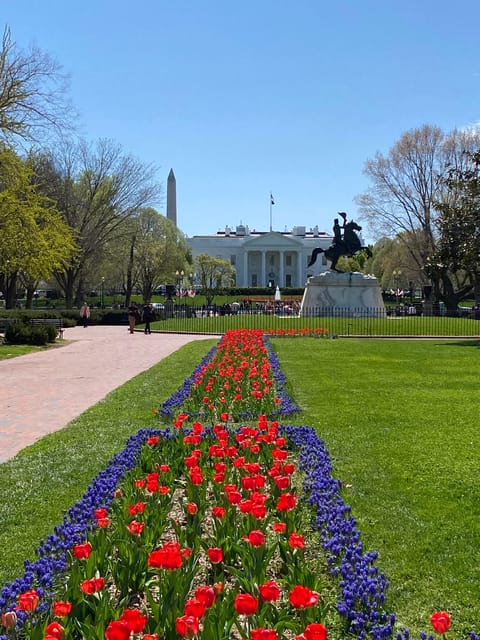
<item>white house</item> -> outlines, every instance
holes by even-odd
[[[275,231],[266,232],[251,230],[247,226],[239,225],[234,229],[227,226],[224,231],[219,231],[215,235],[195,236],[185,239],[194,258],[202,253],[228,260],[236,271],[236,286],[243,287],[304,287],[308,277],[326,271],[327,261],[323,255],[319,255],[315,264],[311,267],[306,267],[314,248],[320,247],[325,249],[332,243],[333,235],[321,232],[316,227],[307,232],[305,227],[297,226],[290,231],[279,232]]]

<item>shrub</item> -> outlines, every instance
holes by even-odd
[[[8,326],[5,333],[5,344],[23,344],[39,346],[45,346],[49,341],[50,329],[53,329],[55,334],[53,341],[55,341],[56,333],[55,327],[46,327],[42,326],[38,327],[34,327],[18,323],[13,325]]]

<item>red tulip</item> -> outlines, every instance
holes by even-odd
[[[238,614],[243,615],[253,615],[256,611],[258,607],[258,599],[252,595],[247,593],[238,594],[235,598],[234,607]]]
[[[278,585],[275,581],[270,581],[258,586],[260,595],[264,601],[270,602],[277,601],[280,597],[280,589]]]
[[[433,628],[435,632],[440,634],[444,634],[450,629],[451,623],[450,615],[446,611],[442,611],[433,613],[430,617],[430,621]]]
[[[286,475],[277,475],[274,480],[276,485],[278,489],[283,490],[287,489],[289,485],[290,480],[288,476]]]
[[[319,623],[314,623],[307,625],[303,633],[303,637],[307,640],[327,640],[327,630],[325,626]]]
[[[278,640],[277,632],[273,629],[263,628],[251,629],[251,640]]]
[[[301,585],[297,585],[290,591],[289,598],[291,605],[296,608],[304,608],[314,606],[317,604],[319,597],[318,593],[311,590],[307,587]]]
[[[128,531],[133,535],[140,535],[143,531],[145,524],[134,520],[128,524],[127,527]]]
[[[192,638],[199,633],[199,621],[194,616],[185,616],[176,618],[176,630],[178,634],[184,637],[188,638]]]
[[[281,494],[278,500],[276,508],[277,510],[285,512],[294,509],[296,505],[296,495],[289,493]]]
[[[194,515],[198,513],[198,507],[196,503],[194,502],[189,502],[186,507],[187,508],[187,512],[191,515]]]
[[[175,542],[167,542],[159,549],[150,553],[148,560],[148,566],[155,568],[161,568],[169,570],[175,570],[181,567],[183,563],[180,545]]]
[[[267,513],[267,509],[265,505],[263,504],[254,504],[252,507],[251,511],[251,515],[257,519],[261,519],[265,517]]]
[[[29,612],[33,612],[37,607],[39,602],[39,598],[38,593],[34,590],[29,590],[22,593],[18,595],[18,602],[17,609]]]
[[[135,634],[142,632],[146,624],[147,620],[147,616],[142,614],[139,610],[135,609],[125,609],[121,615],[120,620],[128,624],[130,631]]]
[[[265,542],[265,536],[262,531],[258,530],[253,530],[244,538],[254,547],[258,547],[262,546]]]
[[[206,609],[206,605],[197,599],[190,599],[185,602],[184,614],[188,616],[192,616],[199,619],[202,618],[205,613]]]
[[[97,525],[101,528],[108,528],[110,521],[108,517],[104,517],[106,518],[99,518],[97,521]]]
[[[90,542],[86,542],[84,543],[75,545],[72,550],[74,557],[79,560],[83,559],[87,559],[90,555],[92,550],[92,546]]]
[[[215,601],[216,597],[215,591],[213,587],[209,586],[199,586],[195,591],[195,595],[196,599],[204,604],[208,608],[212,606]]]
[[[63,640],[65,633],[64,629],[58,622],[54,621],[48,625],[45,629],[45,637],[50,636],[59,640]]]
[[[138,503],[131,505],[128,507],[130,516],[131,515],[136,515],[140,513],[144,513],[146,505],[146,503],[144,502],[138,502]]]
[[[103,576],[98,578],[93,578],[85,580],[80,584],[80,589],[86,594],[90,595],[99,591],[104,588],[105,582]]]
[[[121,620],[116,621],[111,621],[106,628],[105,633],[106,640],[129,640],[130,636],[130,628],[128,624]]]
[[[293,548],[297,548],[302,549],[305,547],[304,537],[302,535],[295,533],[297,532],[292,532],[289,537],[288,542],[289,546]]]
[[[70,602],[58,601],[53,601],[53,612],[56,617],[64,617],[69,615],[73,606]]]
[[[223,552],[221,548],[216,547],[214,548],[209,548],[207,552],[209,558],[212,563],[215,564],[222,562],[223,558]]]

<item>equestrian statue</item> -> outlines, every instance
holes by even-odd
[[[370,258],[371,254],[370,248],[361,246],[361,242],[356,232],[361,231],[362,227],[352,220],[350,222],[346,222],[347,215],[344,211],[339,213],[343,220],[343,225],[340,225],[338,218],[334,219],[333,233],[334,237],[332,244],[327,249],[315,248],[312,253],[310,260],[307,266],[310,267],[315,263],[317,257],[320,253],[324,253],[326,258],[331,261],[330,269],[334,271],[341,272],[336,266],[339,259],[342,256],[352,257],[360,251],[365,250]]]

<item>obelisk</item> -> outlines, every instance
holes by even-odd
[[[176,193],[176,179],[174,174],[173,169],[171,169],[168,176],[167,183],[167,218],[173,222],[177,227],[177,216]]]

